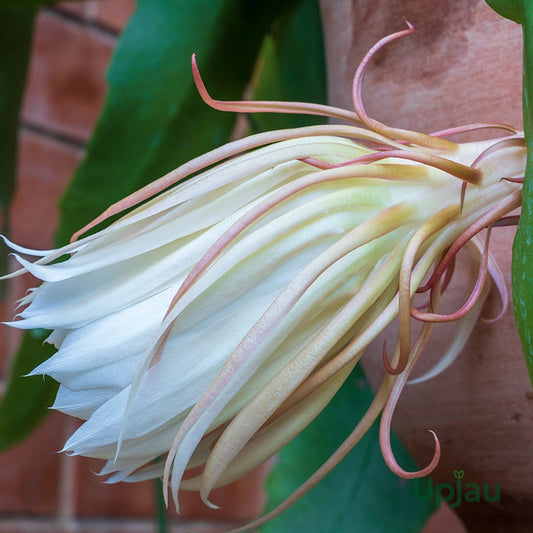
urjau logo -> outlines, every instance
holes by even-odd
[[[495,484],[492,490],[487,483],[481,485],[474,483],[467,483],[463,484],[464,470],[454,470],[455,486],[449,483],[443,483],[435,484],[432,478],[421,478],[415,480],[415,497],[420,500],[425,501],[435,500],[439,505],[441,501],[447,502],[452,509],[456,508],[463,503],[471,503],[480,502],[482,498],[486,502],[500,502],[500,484]]]

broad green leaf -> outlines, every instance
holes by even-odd
[[[521,215],[513,247],[512,272],[512,288],[515,319],[520,338],[530,378],[533,385],[533,228],[533,109],[531,105],[531,99],[533,95],[533,3],[529,0],[487,0],[488,4],[495,10],[504,16],[522,24],[524,37],[523,58],[524,65],[523,72],[523,106],[525,138],[527,147],[527,163],[523,187]]]
[[[486,0],[487,4],[493,9],[497,12],[504,17],[514,21],[518,23],[522,23],[523,17],[523,2],[528,0]]]
[[[532,241],[533,231],[533,111],[530,100],[533,96],[533,3],[524,1],[523,8],[524,60],[523,101],[524,125],[527,148],[527,161],[526,172],[523,187],[523,195],[520,219],[513,247],[512,278],[513,300],[517,327],[519,332],[531,381],[533,385],[533,245]]]
[[[56,238],[57,245],[65,243],[72,233],[103,211],[109,205],[193,157],[226,142],[229,138],[235,119],[235,115],[211,110],[202,102],[195,89],[190,68],[191,53],[197,52],[200,68],[210,91],[218,98],[240,98],[249,79],[260,46],[274,19],[295,4],[296,0],[287,1],[259,2],[252,0],[138,0],[138,8],[118,43],[108,74],[109,89],[103,111],[88,147],[87,153],[61,203],[61,216]],[[54,351],[27,335],[14,363],[13,378],[0,408],[0,425],[6,446],[19,440],[31,430],[45,413],[57,386],[51,380],[19,378]],[[22,402],[24,407],[20,412],[17,405]]]
[[[254,99],[265,100],[300,101],[327,104],[325,57],[322,30],[318,0],[306,0],[277,20],[273,26],[272,31],[265,39],[262,50],[261,59],[262,66],[258,74],[254,92]],[[270,114],[254,114],[253,119],[255,128],[261,131],[326,123],[326,117],[303,115]]]
[[[487,0],[488,4],[501,15],[522,24],[524,37],[523,60],[524,64],[523,93],[523,108],[525,137],[528,150],[526,170],[523,188],[523,196],[521,214],[516,236],[513,245],[512,278],[513,300],[516,325],[519,333],[530,378],[533,385],[533,248],[532,244],[533,222],[533,122],[533,110],[531,106],[531,98],[533,94],[533,4],[527,0]]]
[[[14,9],[0,8],[0,115],[2,119],[2,126],[0,130],[0,208],[2,212],[2,227],[0,231],[4,234],[8,234],[8,207],[14,189],[18,140],[19,116],[27,70],[35,12],[35,8]],[[41,378],[24,379],[20,377],[46,357],[41,348],[42,341],[27,336],[19,351],[22,355],[16,361],[11,371],[12,376],[0,405],[0,449],[8,446],[23,438],[35,420],[42,417],[53,394],[51,379],[45,384]],[[7,272],[7,250],[3,244],[0,248],[0,271]],[[5,281],[0,290],[4,296]]]
[[[193,83],[190,65],[191,54],[196,52],[200,70],[211,93],[221,99],[240,98],[249,79],[261,43],[274,18],[284,9],[292,6],[294,2],[257,2],[253,0],[230,0],[213,2],[209,0],[139,0],[137,9],[119,43],[108,74],[109,92],[104,109],[89,145],[87,154],[62,201],[62,224],[57,234],[58,242],[65,242],[73,232],[99,214],[103,208],[169,171],[182,163],[227,141],[235,121],[235,115],[212,110],[202,103]]]
[[[414,482],[400,479],[389,470],[382,457],[378,438],[379,428],[376,422],[365,436],[336,469],[300,500],[278,517],[261,527],[261,533],[290,533],[298,531],[309,533],[418,533],[434,509],[434,504],[415,499]],[[267,478],[266,487],[268,497],[267,510],[272,509],[287,497],[325,461],[351,432],[369,405],[373,396],[361,370],[357,367],[324,411],[297,437],[278,454],[278,460]],[[397,441],[393,438],[393,449],[400,464],[406,469],[415,468],[412,462]]]
[[[16,9],[0,8],[0,115],[2,122],[0,129],[0,203],[1,217],[0,233],[8,234],[8,209],[10,199],[13,193],[15,180],[18,137],[19,116],[27,70],[35,12],[34,8]],[[0,270],[5,273],[7,266],[5,246],[0,248]]]
[[[11,370],[11,378],[0,404],[0,450],[4,449],[25,438],[47,413],[57,391],[57,383],[49,377],[36,376],[23,377],[39,364],[52,355],[56,348],[48,344],[43,344],[47,334],[44,330],[32,330],[25,335]]]

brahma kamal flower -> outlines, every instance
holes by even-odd
[[[353,89],[354,112],[317,104],[277,102],[222,102],[209,97],[193,58],[193,74],[200,94],[211,107],[226,111],[307,113],[332,117],[346,122],[261,133],[230,143],[194,159],[114,205],[72,237],[71,243],[58,249],[39,252],[9,243],[22,267],[7,278],[29,272],[44,282],[21,300],[22,312],[8,325],[24,329],[45,328],[53,331],[48,339],[59,351],[31,373],[50,375],[61,384],[53,408],[85,421],[65,444],[64,451],[106,460],[101,474],[111,475],[107,481],[137,481],[161,476],[177,507],[179,490],[199,491],[208,506],[211,489],[233,482],[275,454],[313,420],[330,401],[375,338],[397,317],[399,325],[398,342],[382,350],[386,376],[367,412],[333,456],[278,509],[246,527],[255,526],[283,510],[336,466],[382,412],[380,440],[385,460],[394,472],[406,478],[427,475],[437,464],[441,448],[435,433],[435,456],[424,469],[406,473],[395,460],[390,445],[390,423],[397,400],[436,323],[456,320],[457,335],[430,378],[456,358],[479,316],[491,285],[500,291],[503,309],[509,300],[501,272],[487,248],[492,227],[517,222],[512,212],[520,206],[526,151],[522,134],[504,125],[476,124],[428,134],[391,128],[368,117],[362,104],[361,85],[366,66],[378,48],[413,31],[411,24],[407,29],[383,38],[368,53],[355,73]],[[471,292],[450,315],[438,313],[460,249],[471,255],[475,269]],[[459,144],[446,139],[453,134],[488,128],[504,132],[502,137]],[[116,222],[82,238],[110,216],[130,210]],[[416,335],[410,330],[412,321],[421,325]]]

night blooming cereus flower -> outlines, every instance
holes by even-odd
[[[444,357],[440,369],[456,356],[480,313],[492,277],[505,305],[508,298],[502,276],[487,249],[491,226],[516,222],[509,214],[520,205],[526,151],[522,135],[509,127],[475,124],[429,135],[391,128],[367,117],[361,101],[361,80],[368,61],[381,46],[414,30],[410,28],[384,38],[368,52],[355,74],[353,91],[355,112],[314,104],[271,102],[220,102],[208,96],[193,58],[193,72],[200,94],[212,108],[229,111],[310,113],[344,120],[349,125],[326,125],[262,133],[223,146],[188,163],[113,206],[77,234],[67,247],[41,253],[8,243],[16,252],[41,257],[32,262],[16,255],[23,268],[10,276],[30,272],[44,282],[21,301],[26,307],[11,327],[53,329],[49,340],[59,351],[32,373],[50,375],[61,383],[54,408],[85,421],[64,446],[68,452],[107,460],[102,473],[111,475],[110,481],[133,481],[162,476],[177,506],[178,489],[199,491],[207,505],[210,490],[234,481],[276,453],[316,417],[336,393],[373,339],[398,316],[399,330],[397,346],[383,354],[386,376],[365,416],[335,454],[276,513],[303,494],[340,461],[382,412],[380,442],[390,469],[407,478],[428,474],[439,460],[440,446],[435,434],[436,452],[429,466],[417,472],[406,472],[394,461],[389,438],[391,417],[400,393],[436,322],[461,319],[458,342]],[[478,275],[470,296],[454,315],[438,314],[440,296],[452,276],[455,254],[463,247],[471,252]],[[459,145],[443,138],[451,134],[490,127],[502,129],[505,137]],[[135,206],[126,216],[93,235],[77,238],[112,215]],[[413,317],[423,323],[419,333],[411,340],[410,324]],[[428,293],[425,306],[413,306],[415,292]],[[483,243],[475,235],[489,227]],[[53,263],[54,259],[70,255],[64,262]]]

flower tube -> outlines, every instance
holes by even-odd
[[[237,479],[276,453],[321,412],[361,358],[367,346],[398,316],[400,326],[397,345],[389,354],[384,346],[383,363],[389,372],[364,418],[334,456],[290,499],[289,504],[328,472],[352,448],[383,409],[380,437],[384,456],[391,469],[406,478],[429,474],[438,462],[441,447],[435,434],[436,452],[427,468],[407,473],[395,462],[389,444],[390,420],[399,395],[437,322],[458,320],[458,337],[439,368],[451,363],[478,318],[492,278],[506,303],[506,289],[494,259],[476,235],[482,230],[505,222],[507,215],[520,206],[526,151],[522,134],[502,125],[506,137],[460,144],[442,138],[449,134],[490,126],[476,125],[430,135],[391,128],[366,116],[359,91],[366,64],[380,46],[414,31],[411,26],[380,41],[363,60],[354,77],[354,112],[312,104],[273,102],[220,102],[209,97],[193,58],[193,73],[200,93],[209,106],[226,111],[306,112],[343,119],[348,125],[326,125],[263,133],[230,143],[186,164],[115,205],[74,236],[70,245],[44,252],[22,248],[6,240],[23,268],[5,278],[29,272],[44,282],[21,301],[24,310],[8,325],[24,329],[47,328],[58,352],[31,373],[50,375],[61,384],[53,407],[85,421],[65,444],[64,451],[106,460],[102,473],[110,475],[109,481],[135,481],[162,476],[178,507],[178,489],[199,491],[206,504],[211,490]],[[439,302],[452,275],[455,254],[463,247],[475,257],[479,269],[472,293],[451,316],[439,314]],[[109,217],[132,207],[122,218],[95,233],[81,237]],[[413,306],[415,292],[430,293],[424,308]],[[413,342],[410,327],[414,319],[424,323]]]

